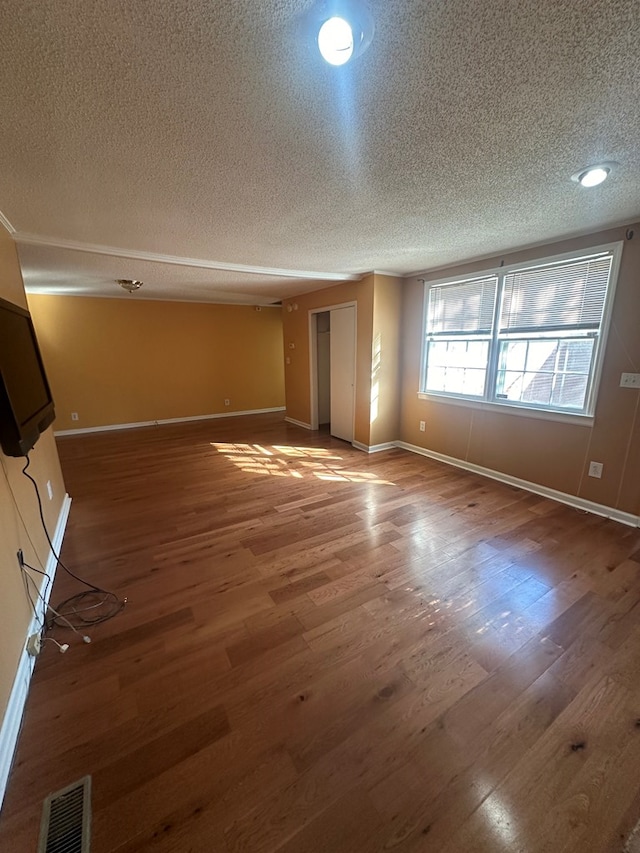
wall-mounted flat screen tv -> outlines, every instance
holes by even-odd
[[[16,457],[25,456],[35,444],[41,434],[55,419],[54,404],[29,311],[0,298],[0,445],[5,455]]]

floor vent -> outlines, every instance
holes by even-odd
[[[38,849],[37,853],[90,853],[91,801],[91,776],[86,777],[47,797],[44,803]]]

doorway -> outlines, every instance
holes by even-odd
[[[356,336],[356,307],[352,302],[343,305],[333,306],[310,312],[311,422],[312,430],[328,424],[331,436],[352,442],[354,438]]]

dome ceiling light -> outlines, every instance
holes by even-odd
[[[372,15],[363,0],[320,0],[309,14],[308,25],[312,31],[313,39],[324,60],[331,65],[340,66],[361,55],[371,42],[375,29]]]
[[[615,164],[610,162],[606,162],[587,167],[572,175],[571,179],[586,188],[589,188],[597,186],[606,180]]]
[[[118,285],[128,292],[131,293],[138,290],[143,284],[143,282],[139,280],[120,279],[116,280]]]

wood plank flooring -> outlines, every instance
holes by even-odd
[[[17,756],[0,821],[0,850],[10,853],[34,852],[43,797],[87,773],[93,776],[93,853],[468,853],[619,853],[640,814],[640,531],[397,449],[368,457],[339,441],[285,424],[279,414],[62,438],[59,447],[72,508],[62,556],[74,571],[129,598],[123,613],[92,630],[91,646],[58,628],[53,636],[72,645],[65,657],[47,643],[35,671]],[[75,583],[59,571],[52,597],[53,604],[76,591]]]

